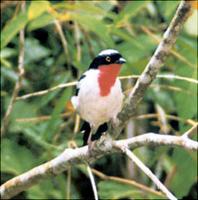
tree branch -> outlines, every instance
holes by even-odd
[[[125,149],[123,149],[123,150],[128,157],[150,178],[163,193],[166,194],[167,197],[171,200],[177,200],[177,198],[163,185],[160,181],[152,172],[147,166],[145,166],[143,162],[131,151],[127,148]]]
[[[178,35],[181,30],[182,26],[190,14],[191,12],[191,4],[187,1],[181,1],[181,2],[177,10],[175,15],[170,24],[168,28],[164,34],[162,40],[158,46],[154,54],[147,65],[145,69],[139,78],[131,92],[124,105],[124,107],[120,114],[119,113],[118,118],[120,123],[117,123],[117,127],[120,131],[125,124],[127,120],[135,114],[135,111],[139,103],[143,97],[146,91],[146,90],[155,78],[160,69],[174,44]]]
[[[58,85],[45,90],[40,91],[32,93],[27,94],[16,98],[16,100],[21,100],[36,96],[40,96],[48,93],[54,91],[54,90],[68,87],[75,86],[77,82],[75,81],[73,82],[66,83],[60,84]]]
[[[62,88],[72,87],[76,85],[77,81],[72,81],[74,82],[64,83],[60,84],[53,87],[49,88],[48,89],[35,92],[31,93],[21,96],[17,97],[16,100],[25,100],[25,99],[37,96],[41,96],[49,93],[50,92],[54,91],[58,89],[64,89]],[[186,81],[191,83],[198,84],[198,81],[195,79],[187,77],[180,76],[172,74],[160,74],[155,77],[157,78],[163,78],[173,80],[175,79],[178,80]],[[137,79],[141,76],[137,75],[130,75],[126,76],[120,76],[119,78],[120,80],[129,79]]]
[[[3,184],[0,188],[0,194],[2,199],[8,199],[23,191],[27,189],[38,182],[42,179],[51,175],[56,175],[67,169],[71,165],[78,164],[86,162],[92,162],[105,155],[113,153],[119,153],[122,151],[119,149],[127,148],[134,149],[145,145],[150,146],[178,146],[193,151],[198,150],[198,142],[192,140],[187,137],[179,136],[161,135],[153,133],[144,134],[139,136],[128,139],[123,140],[113,141],[105,135],[98,141],[94,147],[92,155],[88,150],[88,146],[86,146],[74,149],[69,148],[52,160],[32,169],[31,170],[20,175],[10,180]]]
[[[19,91],[22,85],[22,81],[24,73],[24,53],[25,49],[24,45],[25,41],[25,33],[24,29],[21,29],[19,35],[19,49],[18,66],[18,79],[15,85],[10,102],[9,103],[7,110],[4,117],[2,121],[1,133],[1,137],[4,134],[8,125],[11,112],[12,112],[13,106],[15,102]],[[21,9],[23,13],[25,9],[25,1],[22,1],[21,4]]]
[[[124,178],[122,178],[114,176],[109,176],[97,170],[92,168],[93,169],[91,169],[94,174],[104,180],[110,180],[123,184],[131,185],[132,186],[138,188],[138,189],[143,191],[149,193],[156,195],[160,197],[165,197],[165,195],[164,194],[149,187],[137,182],[136,181]]]
[[[87,169],[90,180],[92,187],[94,195],[94,199],[97,200],[98,200],[98,196],[97,189],[93,174],[91,169],[89,165],[90,164],[86,164]]]

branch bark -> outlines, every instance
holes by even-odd
[[[161,145],[170,146],[178,146],[190,150],[194,151],[198,150],[198,142],[192,140],[187,137],[179,136],[161,135],[153,133],[149,133],[128,139],[122,140],[114,141],[106,135],[101,137],[94,147],[92,155],[88,150],[88,146],[86,146],[74,149],[69,148],[52,160],[34,168],[29,171],[22,174],[10,180],[5,183],[0,187],[0,191],[1,199],[8,199],[27,189],[38,182],[46,177],[53,176],[58,174],[66,170],[69,166],[78,164],[86,162],[90,163],[105,155],[113,153],[122,153],[121,149],[126,148],[134,149],[145,145],[150,146],[163,146]]]
[[[168,28],[165,32],[162,40],[155,51],[154,55],[152,57],[147,65],[145,69],[139,78],[131,92],[124,105],[124,107],[119,115],[118,114],[119,123],[117,123],[117,129],[122,130],[120,129],[124,126],[128,119],[135,115],[135,111],[139,103],[142,99],[146,91],[146,90],[155,78],[160,69],[174,44],[175,44],[177,36],[181,30],[184,23],[190,14],[191,12],[191,6],[190,2],[186,1],[181,1],[181,2],[177,10],[175,15],[170,24]]]

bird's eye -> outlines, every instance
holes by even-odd
[[[105,58],[107,62],[110,62],[111,60],[112,59],[108,56]]]

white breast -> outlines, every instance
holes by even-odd
[[[76,108],[82,118],[94,126],[97,127],[105,122],[107,122],[111,119],[116,117],[119,112],[121,111],[123,98],[120,81],[117,79],[115,83],[112,87],[109,95],[105,96],[100,96],[99,90],[98,79],[99,71],[97,70],[90,70],[85,73],[86,77],[81,80],[78,85],[79,89],[80,88],[78,96],[76,96],[72,98],[72,102]]]

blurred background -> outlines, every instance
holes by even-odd
[[[6,130],[1,139],[1,183],[53,158],[68,147],[81,146],[83,136],[79,131],[81,121],[72,109],[68,102],[75,91],[75,87],[60,88],[62,84],[69,83],[77,80],[88,67],[92,59],[103,49],[111,48],[119,50],[127,62],[122,69],[120,76],[134,75],[130,78],[122,78],[122,86],[126,96],[137,79],[135,75],[140,75],[151,57],[175,13],[179,1],[120,1],[116,0],[104,1],[76,1],[71,1],[5,1],[1,1],[1,52],[0,56],[1,66],[1,121],[4,116],[11,98],[18,76],[18,59],[20,51],[19,36],[19,31],[25,28],[25,48],[24,67],[25,73],[22,77],[22,83],[18,96],[26,95],[58,86],[42,95],[37,95],[15,100]],[[136,116],[130,119],[120,138],[127,138],[149,132],[155,132],[161,134],[180,135],[193,126],[197,121],[197,84],[191,79],[197,79],[197,10],[195,5],[192,13],[179,36],[175,45],[160,72],[161,75],[178,75],[180,79],[165,77],[157,78],[146,92],[143,100],[137,109]],[[197,157],[196,152],[192,152],[179,148],[158,147],[154,148],[142,147],[133,151],[179,199],[197,199]],[[103,157],[91,165],[95,170],[95,177],[100,198],[121,199],[158,199],[163,197],[151,192],[146,192],[129,184],[124,184],[116,180],[107,180],[96,172],[101,172],[108,176],[120,177],[134,180],[150,188],[156,189],[153,183],[123,155],[116,154]],[[20,194],[15,198],[28,199],[83,199],[94,198],[85,165],[73,166],[67,171],[55,177],[50,177]],[[191,137],[196,140],[196,135]]]

